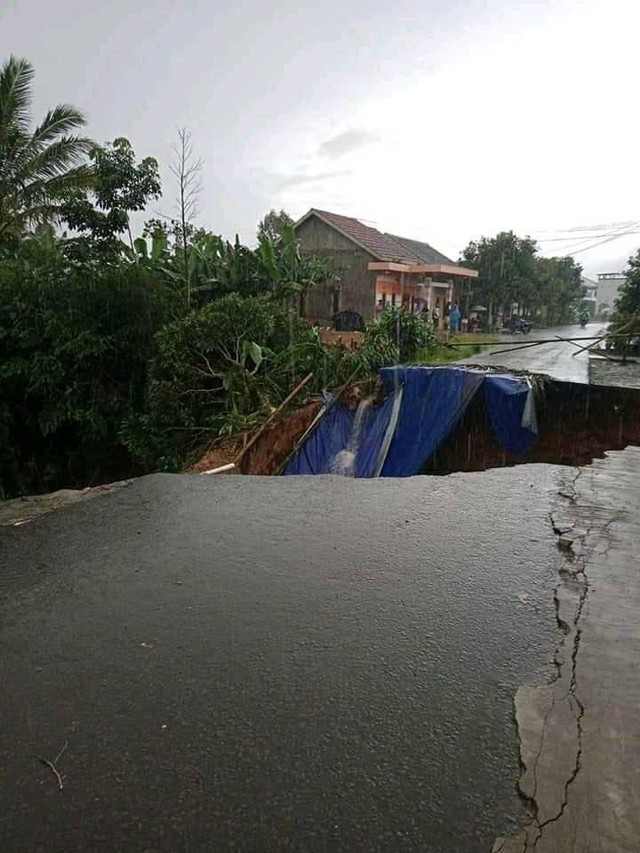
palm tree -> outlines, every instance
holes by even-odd
[[[92,172],[86,158],[94,143],[76,133],[86,122],[84,115],[71,105],[61,104],[48,111],[39,125],[31,132],[32,83],[34,78],[34,67],[26,60],[11,56],[0,69],[0,244],[19,239],[32,226],[39,223],[54,222],[59,216],[61,204],[71,191],[90,184]]]

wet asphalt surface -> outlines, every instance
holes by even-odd
[[[600,334],[604,327],[601,323],[590,323],[584,330],[578,325],[540,329],[533,329],[528,335],[504,335],[500,344],[478,355],[473,356],[461,362],[500,367],[517,370],[525,370],[550,376],[561,381],[585,384],[589,382],[589,361],[586,351],[578,352],[579,347],[589,346],[589,341],[578,341],[574,344],[567,343],[566,339],[580,338]],[[566,340],[532,346],[525,346],[537,340],[553,339],[557,336]],[[509,349],[514,351],[506,353],[499,351]]]
[[[10,851],[328,851],[411,850],[459,853],[490,850],[495,835],[510,834],[523,815],[515,790],[519,754],[511,704],[518,685],[550,676],[556,631],[552,593],[560,560],[548,516],[560,469],[538,465],[451,476],[369,481],[328,478],[257,478],[154,475],[120,491],[58,511],[19,527],[0,529],[2,679],[0,693],[0,806],[3,850]],[[63,778],[62,791],[51,769],[32,756],[53,759],[69,743],[56,765]]]

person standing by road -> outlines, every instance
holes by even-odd
[[[451,308],[449,315],[449,328],[450,332],[454,334],[458,332],[460,323],[461,314],[459,309],[456,303],[454,303]]]

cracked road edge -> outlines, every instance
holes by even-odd
[[[491,853],[528,853],[535,850],[549,826],[562,818],[569,802],[570,790],[581,769],[582,745],[582,721],[585,709],[579,695],[577,679],[577,663],[581,637],[583,611],[590,592],[585,562],[585,541],[591,530],[578,528],[577,497],[577,482],[584,470],[579,469],[572,471],[572,478],[562,484],[549,519],[559,547],[565,558],[560,566],[554,598],[558,637],[554,655],[555,673],[548,683],[540,685],[521,685],[516,694],[514,705],[520,748],[521,772],[517,789],[530,818],[516,836],[496,839]]]

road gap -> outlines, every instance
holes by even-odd
[[[640,390],[570,383],[550,379],[536,398],[539,439],[535,447],[528,454],[517,456],[503,449],[496,440],[484,403],[479,394],[471,403],[457,428],[426,463],[423,473],[441,475],[462,471],[482,471],[492,468],[535,463],[546,463],[576,466],[588,464],[595,458],[602,458],[607,451],[623,449],[630,445],[640,445]]]

